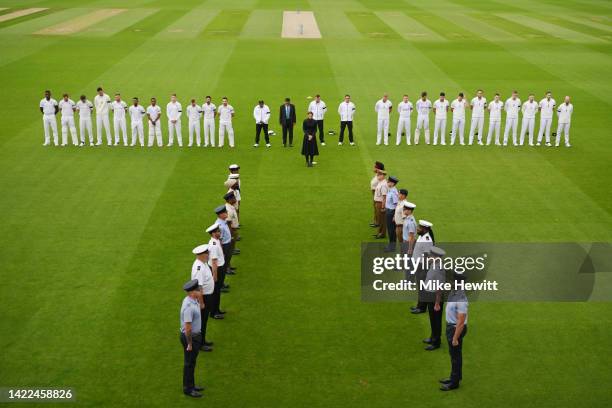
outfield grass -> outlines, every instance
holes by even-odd
[[[522,407],[605,406],[611,404],[611,303],[473,303],[464,350],[464,381],[460,390],[449,395],[437,391],[437,379],[449,373],[446,348],[432,353],[422,351],[421,339],[428,335],[428,319],[409,315],[405,304],[365,304],[360,301],[360,244],[371,239],[369,173],[374,160],[382,160],[418,205],[416,216],[433,221],[438,241],[547,242],[612,241],[612,204],[610,200],[612,7],[605,1],[587,0],[534,2],[402,1],[244,1],[82,0],[75,9],[72,1],[0,1],[0,8],[51,7],[48,11],[0,24],[0,75],[4,104],[0,142],[0,305],[0,386],[74,386],[80,406],[180,406],[198,403],[219,407],[260,406],[509,406]],[[549,88],[559,103],[567,93],[573,97],[572,149],[405,146],[375,146],[375,101],[387,91],[395,104],[406,91],[414,102],[419,91],[472,94],[481,87],[490,99],[497,90],[505,97],[514,89],[540,97]],[[173,91],[185,105],[192,96],[228,96],[235,109],[236,150],[172,149],[44,148],[38,103],[44,89],[92,97],[99,84],[128,98],[156,96],[163,107]],[[197,377],[208,388],[203,402],[186,401],[181,392],[182,355],[178,341],[178,310],[192,262],[191,248],[207,239],[203,230],[214,220],[213,208],[221,203],[228,164],[236,162],[242,166],[243,191],[241,256],[235,258],[239,274],[231,279],[232,293],[224,297],[228,318],[209,323],[216,351],[200,356]],[[285,95],[293,97],[301,119],[309,95],[320,93],[330,108],[326,126],[337,130],[335,109],[344,93],[351,93],[358,110],[355,121],[357,147],[338,147],[330,137],[314,169],[306,169],[297,149],[281,149],[278,129],[271,149],[253,149],[252,107],[263,97],[275,114]],[[282,10],[313,10],[323,37],[319,40],[282,40],[280,34]],[[32,34],[100,8],[131,9],[67,37]],[[598,285],[610,285],[610,274],[597,274]]]

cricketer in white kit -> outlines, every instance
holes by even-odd
[[[449,108],[449,102],[445,98],[445,93],[441,91],[440,97],[433,105],[435,121],[434,131],[433,138],[433,145],[438,145],[438,133],[440,137],[440,145],[446,145],[446,141],[445,136],[446,130],[447,112]]]
[[[94,97],[94,105],[96,112],[96,127],[97,141],[96,145],[102,145],[102,128],[103,126],[106,133],[107,141],[107,145],[110,146],[112,145],[112,136],[110,128],[109,114],[109,110],[111,102],[110,98],[103,90],[100,86],[97,90],[98,94]]]
[[[121,100],[121,97],[119,93],[115,94],[115,100],[111,104],[111,109],[113,112],[114,136],[115,135],[114,141],[114,145],[118,147],[120,140],[120,130],[122,134],[123,145],[128,147],[127,126],[126,118],[127,104]]]
[[[219,118],[219,140],[218,147],[224,147],[225,132],[227,131],[228,137],[229,145],[232,149],[234,146],[234,133],[232,125],[232,119],[234,115],[234,108],[228,104],[228,100],[227,97],[223,97],[222,101],[222,105],[218,108]]]
[[[152,147],[155,139],[157,140],[157,146],[162,148],[163,144],[161,125],[161,109],[156,102],[156,98],[151,98],[151,104],[146,111],[148,119],[149,128],[148,137],[148,147]]]
[[[176,94],[171,94],[171,101],[167,104],[166,111],[168,119],[169,137],[169,141],[167,147],[172,147],[174,143],[174,134],[176,131],[176,136],[179,147],[182,147],[181,121],[182,109],[181,104],[177,101]]]
[[[548,91],[544,99],[539,102],[540,118],[540,124],[537,142],[538,147],[541,143],[545,131],[546,137],[546,146],[551,146],[550,139],[550,131],[553,119],[553,113],[555,109],[556,105],[556,101],[552,97],[551,91]]]
[[[210,143],[211,147],[215,147],[215,118],[217,111],[216,105],[211,102],[211,97],[206,95],[205,102],[202,106],[204,134],[204,147],[208,147]]]
[[[379,145],[384,141],[384,145],[388,145],[389,126],[390,114],[392,110],[392,102],[388,99],[388,95],[384,93],[383,98],[376,102],[375,107],[375,112],[377,112],[377,140],[376,144]]]
[[[534,135],[534,131],[535,117],[538,111],[538,103],[534,99],[534,95],[530,94],[528,97],[528,101],[522,105],[522,113],[523,117],[520,138],[520,143],[521,147],[524,143],[525,135],[528,129],[529,133],[529,145],[534,147],[533,141]]]
[[[403,95],[403,100],[398,104],[397,109],[399,118],[398,121],[396,139],[396,145],[400,145],[402,138],[402,134],[405,134],[406,138],[407,145],[411,145],[411,114],[413,110],[413,105],[409,100],[408,95]]]
[[[470,107],[472,111],[470,131],[469,132],[469,145],[473,145],[474,134],[477,127],[478,143],[479,145],[483,145],[482,138],[483,133],[485,109],[487,106],[487,102],[482,90],[477,90],[477,96],[472,99],[470,103]]]
[[[193,137],[195,132],[196,139],[196,143],[197,147],[201,147],[200,126],[200,119],[202,115],[202,111],[201,107],[197,104],[195,99],[191,99],[191,104],[187,108],[188,123],[189,133],[189,140],[188,147],[192,147],[194,141]]]
[[[417,122],[415,132],[414,141],[415,145],[419,143],[420,134],[421,130],[425,130],[425,140],[426,144],[430,144],[429,121],[429,114],[432,108],[432,104],[427,98],[427,92],[421,92],[421,98],[416,102],[417,118]]]
[[[465,121],[465,113],[467,106],[467,102],[464,98],[464,94],[461,92],[455,100],[451,104],[451,109],[453,113],[452,129],[451,134],[451,145],[454,145],[457,135],[457,131],[459,134],[459,141],[461,145],[465,145],[464,137]]]
[[[518,97],[518,92],[513,90],[511,98],[507,99],[504,106],[504,109],[506,113],[506,120],[504,132],[504,136],[503,145],[507,147],[509,133],[511,129],[512,131],[513,143],[514,147],[518,145],[517,137],[519,114],[521,107],[521,101]]]
[[[81,95],[80,100],[76,104],[76,109],[79,114],[80,145],[83,146],[85,145],[85,134],[87,131],[89,143],[89,146],[94,146],[94,143],[92,127],[92,121],[91,117],[93,109],[93,104],[87,99],[85,95]]]
[[[73,100],[69,99],[69,94],[63,94],[63,99],[59,103],[59,108],[61,112],[62,146],[67,146],[68,142],[68,132],[69,130],[72,140],[74,146],[79,145],[78,137],[75,125],[74,116],[74,111],[76,110],[76,106]]]
[[[496,93],[493,101],[489,104],[488,109],[490,114],[489,117],[489,127],[486,145],[490,145],[491,144],[493,132],[495,132],[495,143],[497,146],[501,146],[500,139],[501,113],[504,105],[500,99],[500,95]]]
[[[573,106],[570,102],[570,96],[565,96],[564,102],[557,108],[558,124],[556,135],[556,144],[557,148],[560,144],[561,133],[564,132],[565,140],[565,147],[571,147],[570,143],[569,134],[572,112],[573,114]]]
[[[139,99],[135,96],[132,101],[134,103],[129,107],[128,112],[130,116],[131,130],[131,147],[135,146],[137,137],[141,147],[144,147],[144,130],[143,119],[146,114],[145,110],[139,103]]]
[[[44,143],[43,145],[46,146],[50,145],[50,131],[52,132],[55,146],[57,146],[59,142],[56,115],[60,111],[56,100],[51,98],[51,92],[47,90],[44,94],[44,98],[40,102],[39,106],[40,110],[43,115]]]

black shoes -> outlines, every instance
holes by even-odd
[[[215,344],[213,342],[204,341],[203,344],[208,346],[212,346],[211,347]]]
[[[459,388],[459,383],[451,383],[453,382],[445,384],[444,384],[440,386],[440,390],[443,391],[450,391]]]
[[[423,343],[428,344],[432,344],[432,340],[431,338],[427,338],[423,340]]]
[[[230,269],[225,273],[228,275],[236,275],[236,273],[234,269]]]
[[[440,344],[431,344],[426,347],[425,348],[426,351],[432,351],[440,348]]]
[[[378,227],[381,225],[374,223],[370,223],[369,226],[372,227]]]
[[[211,346],[204,344],[203,344],[200,349],[201,351],[208,352],[212,352],[213,350],[212,346]]]
[[[220,314],[215,314],[211,316],[214,320],[215,319],[219,320],[224,319],[224,315]]]
[[[416,308],[411,308],[411,313],[414,314],[418,314],[425,313],[425,310],[420,309],[415,307]]]
[[[444,384],[448,384],[452,383],[452,380],[449,378],[444,378],[446,379],[441,379],[440,378],[439,383]]]
[[[184,391],[184,394],[190,397],[195,398],[201,398],[202,396],[203,395],[194,388],[193,390],[188,391]]]

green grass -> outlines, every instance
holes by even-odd
[[[233,291],[223,297],[228,319],[209,323],[216,351],[200,356],[197,377],[208,388],[202,405],[225,407],[309,406],[590,407],[610,405],[612,308],[609,303],[472,303],[469,333],[465,340],[463,388],[449,395],[437,391],[437,379],[449,373],[447,351],[424,353],[420,340],[428,335],[428,319],[409,315],[405,304],[365,304],[360,301],[360,244],[371,240],[369,178],[373,160],[382,160],[418,205],[417,216],[434,222],[438,241],[551,242],[612,240],[610,109],[611,42],[574,44],[492,14],[526,14],[571,30],[603,39],[601,29],[555,19],[561,9],[570,16],[609,25],[612,9],[603,1],[494,4],[456,1],[429,6],[413,1],[379,3],[374,1],[164,1],[84,1],[78,7],[154,8],[160,10],[127,26],[109,38],[85,32],[65,37],[31,36],[33,32],[80,14],[69,1],[35,2],[51,12],[0,28],[0,82],[6,102],[1,115],[0,152],[0,386],[75,387],[79,406],[191,406],[180,392],[182,356],[177,336],[182,283],[189,278],[192,247],[207,240],[203,229],[214,220],[212,209],[221,203],[228,163],[239,162],[243,171],[242,254],[234,259],[239,274],[229,280]],[[540,96],[550,88],[559,102],[566,93],[573,97],[572,149],[508,149],[418,146],[376,147],[374,102],[386,91],[396,104],[404,92],[414,101],[419,91],[473,94],[477,88],[506,97],[512,89]],[[227,95],[236,110],[237,149],[111,149],[43,148],[38,102],[44,89],[93,97],[97,85],[126,96],[157,97],[163,106],[173,91],[185,105],[191,97]],[[275,115],[284,96],[292,97],[302,118],[309,96],[320,92],[330,109],[325,126],[337,129],[336,107],[344,93],[350,93],[357,105],[355,148],[338,147],[330,137],[314,169],[306,169],[297,149],[280,149],[279,135],[272,138],[273,149],[253,149],[252,107],[263,97]],[[313,9],[323,36],[321,40],[284,40],[269,35],[280,22],[263,20],[290,8]],[[403,38],[374,13],[381,11],[402,12],[445,39]],[[462,27],[453,14],[473,17],[522,39],[498,42]],[[29,7],[18,1],[0,1],[0,7]],[[597,283],[610,284],[610,274],[597,274]],[[168,33],[169,27],[178,27],[186,21],[184,33]],[[202,26],[196,31],[198,12],[202,14]]]

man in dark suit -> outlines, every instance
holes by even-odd
[[[280,107],[279,116],[279,121],[282,128],[282,132],[283,144],[285,148],[287,145],[287,134],[289,137],[289,146],[292,147],[293,145],[293,128],[296,121],[296,116],[295,105],[290,103],[290,98],[285,98],[285,103]]]

